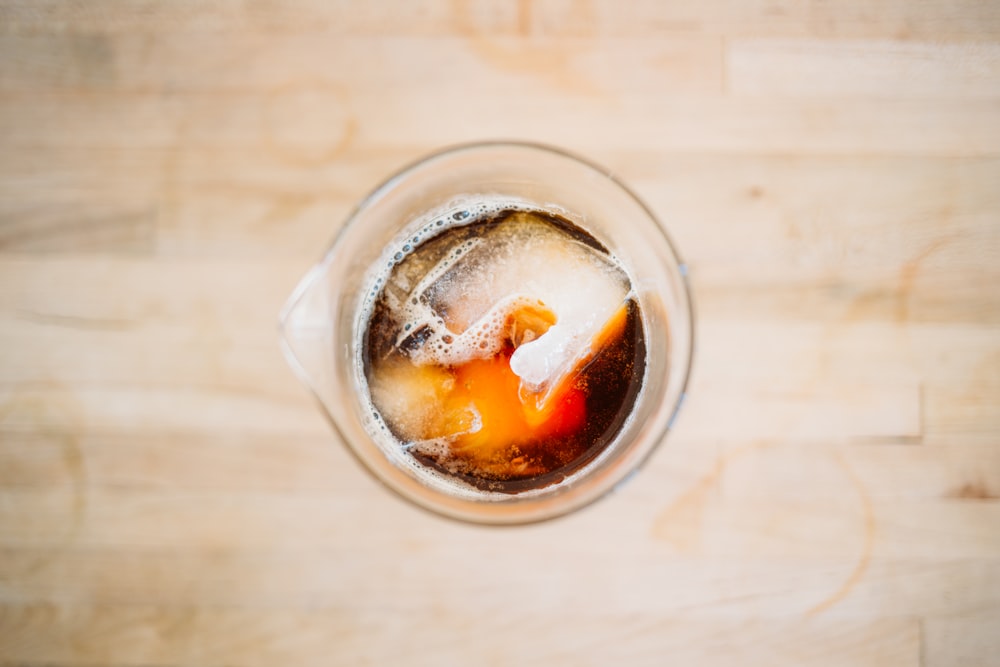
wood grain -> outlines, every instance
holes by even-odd
[[[417,2],[31,2],[0,0],[0,665],[111,667],[203,665],[827,665],[1000,666],[1000,226],[1000,6],[986,2],[613,2],[609,0],[421,0]],[[506,137],[560,145],[599,162],[634,188],[661,219],[687,262],[698,315],[697,354],[686,403],[668,440],[630,483],[585,511],[546,524],[496,530],[445,521],[411,507],[378,485],[349,454],[282,359],[276,329],[278,309],[360,199],[397,168],[448,143]]]
[[[1000,29],[1000,14],[994,6],[970,0],[948,3],[928,2],[916,9],[890,2],[833,5],[817,0],[733,6],[723,0],[700,2],[693,0],[665,4],[651,0],[641,0],[624,6],[611,0],[572,1],[540,0],[498,6],[485,0],[423,0],[398,7],[312,0],[291,4],[278,2],[247,4],[235,2],[207,3],[203,0],[181,0],[174,3],[137,6],[119,1],[96,5],[60,3],[54,0],[10,0],[3,5],[6,29],[21,32],[153,32],[157,31],[232,32],[251,30],[267,32],[294,32],[318,30],[335,34],[467,34],[522,34],[526,32],[557,36],[579,34],[668,35],[706,32],[712,34],[782,36],[813,35],[827,38],[956,39],[973,40],[994,38]]]
[[[598,665],[620,660],[639,665],[655,665],[665,654],[710,665],[725,665],[749,659],[764,663],[787,660],[806,665],[916,663],[920,650],[918,627],[912,620],[885,620],[869,624],[843,619],[822,624],[803,620],[706,622],[680,617],[622,616],[619,624],[608,625],[605,617],[582,616],[567,624],[556,617],[520,611],[492,617],[487,625],[469,617],[436,612],[415,615],[410,623],[377,612],[358,614],[338,609],[267,611],[138,606],[86,607],[46,605],[0,614],[4,630],[18,631],[22,639],[0,654],[11,661],[37,656],[50,663],[86,665],[124,658],[128,664],[212,664],[233,659],[247,665],[268,665],[280,662],[313,665],[334,663],[372,665],[403,662],[419,665],[461,665],[485,659],[488,664],[519,664],[540,665],[572,661],[577,664]],[[818,645],[836,644],[836,651],[818,649]],[[525,636],[525,627],[537,629]]]

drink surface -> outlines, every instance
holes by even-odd
[[[377,420],[418,463],[480,489],[512,494],[557,483],[596,458],[610,444],[626,422],[640,389],[645,368],[645,342],[641,313],[627,274],[598,240],[560,215],[517,204],[458,211],[430,222],[392,257],[369,302],[361,356],[364,372]]]

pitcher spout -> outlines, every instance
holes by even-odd
[[[330,307],[329,281],[325,279],[324,267],[320,265],[313,268],[300,282],[286,303],[279,318],[279,333],[286,360],[302,382],[313,391],[323,404],[328,402],[327,390],[331,381],[332,358],[334,349],[332,318]]]

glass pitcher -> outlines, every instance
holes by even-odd
[[[391,490],[422,507],[456,519],[493,524],[509,524],[543,520],[573,511],[608,493],[634,472],[664,438],[682,402],[691,364],[693,348],[693,315],[685,267],[661,225],[635,195],[605,170],[560,150],[527,143],[482,143],[453,147],[425,158],[393,175],[359,204],[320,261],[310,269],[293,292],[280,317],[280,331],[286,359],[304,384],[311,388],[341,439],[364,466]],[[358,350],[366,327],[362,308],[386,249],[412,233],[429,211],[441,209],[453,201],[471,201],[483,196],[508,197],[559,212],[603,243],[628,272],[642,313],[646,350],[644,379],[630,416],[609,446],[593,461],[556,484],[522,493],[490,493],[447,481],[415,464],[403,445],[392,446],[374,435],[374,408],[368,393]]]

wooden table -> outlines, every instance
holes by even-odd
[[[316,665],[879,665],[936,667],[1000,665],[1000,5],[973,0],[917,2],[620,2],[613,0],[358,2],[1,2],[0,19],[0,664],[33,666]],[[523,528],[492,529],[454,523],[419,511],[385,492],[348,455],[278,351],[276,317],[287,294],[324,249],[354,203],[396,168],[447,143],[497,137],[545,141],[584,154],[622,176],[656,211],[688,260],[698,314],[698,350],[688,401],[673,432],[643,472],[614,495],[568,518]]]

